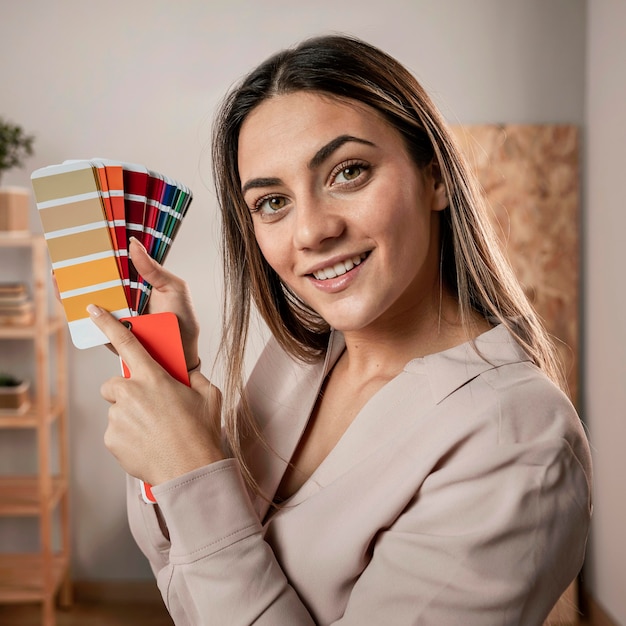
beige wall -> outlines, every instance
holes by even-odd
[[[587,148],[585,172],[585,279],[584,370],[585,410],[593,446],[595,481],[595,509],[586,575],[587,583],[594,595],[620,625],[626,624],[626,486],[626,323],[626,293],[624,252],[626,239],[626,204],[623,191],[626,137],[626,4],[621,0],[591,0],[588,4],[588,33],[586,123]]]
[[[307,36],[333,30],[357,34],[390,51],[417,73],[452,122],[564,122],[588,126],[587,200],[594,211],[586,218],[587,332],[586,408],[600,459],[596,459],[598,484],[596,519],[603,532],[594,538],[589,580],[598,585],[598,596],[626,623],[624,598],[610,586],[626,579],[626,556],[616,557],[624,526],[623,489],[610,479],[624,477],[624,461],[614,433],[623,410],[624,330],[610,323],[609,311],[623,311],[624,291],[616,259],[619,232],[614,220],[625,220],[618,197],[603,179],[620,180],[618,144],[612,148],[613,127],[607,122],[609,112],[624,130],[624,114],[601,94],[618,86],[623,46],[616,30],[625,17],[622,0],[591,0],[588,14],[585,0],[366,0],[350,4],[327,0],[300,4],[279,0],[250,1],[236,0],[109,0],[105,11],[84,0],[27,0],[0,3],[0,113],[37,134],[36,152],[25,171],[10,171],[4,183],[27,185],[30,170],[69,158],[109,157],[142,163],[186,182],[195,192],[194,202],[167,264],[190,282],[203,323],[202,356],[209,363],[217,342],[220,288],[215,209],[207,158],[203,152],[216,102],[234,80],[272,51]],[[71,449],[75,576],[84,579],[149,577],[149,570],[128,534],[124,511],[123,474],[101,444],[107,408],[97,393],[102,380],[118,371],[117,361],[105,350],[70,350]],[[26,437],[20,436],[9,448],[0,440],[0,469],[25,465]],[[600,71],[613,57],[611,43],[622,46],[620,68],[606,76]],[[17,543],[22,530],[0,523],[0,541]],[[591,89],[585,118],[585,27],[590,39],[587,79]],[[0,353],[0,368],[9,361],[28,367],[27,355]],[[12,269],[0,258],[0,279]],[[34,207],[32,227],[39,230]],[[611,211],[611,220],[599,218]],[[619,11],[621,22],[611,16]]]

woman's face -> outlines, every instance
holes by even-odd
[[[308,92],[297,92],[267,99],[250,113],[240,130],[238,163],[243,195],[252,215],[256,240],[266,260],[288,286],[334,328],[346,332],[387,327],[401,329],[403,325],[437,312],[439,293],[439,238],[437,212],[448,206],[442,185],[433,179],[429,170],[421,171],[409,157],[401,135],[374,110],[354,101],[346,101]]]

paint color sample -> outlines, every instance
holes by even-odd
[[[144,166],[106,159],[95,158],[90,160],[71,160],[37,170],[30,176],[61,300],[68,322],[72,341],[79,348],[91,347],[108,341],[91,321],[85,307],[92,302],[109,311],[117,318],[137,316],[145,311],[152,288],[136,271],[128,257],[128,241],[130,236],[136,236],[159,263],[163,262],[192,198],[189,188]]]
[[[85,307],[90,303],[101,306],[119,318],[133,315],[127,303],[114,252],[103,202],[97,173],[90,163],[84,161],[51,166],[36,171],[30,176],[61,300],[67,319],[72,340],[78,348],[87,348],[107,342],[106,338],[91,321]],[[100,261],[97,273],[92,276],[90,270],[94,260]]]

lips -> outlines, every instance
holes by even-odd
[[[360,264],[366,258],[367,254],[364,253],[337,263],[333,265],[314,272],[311,274],[318,280],[323,281],[341,276]]]

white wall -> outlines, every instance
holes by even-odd
[[[624,251],[626,224],[626,204],[623,190],[626,136],[626,4],[622,0],[595,0],[589,2],[588,21],[587,100],[586,115],[587,151],[585,173],[585,267],[584,406],[594,448],[595,508],[587,569],[588,585],[594,596],[620,624],[626,624],[626,490],[624,484],[626,476],[626,294]]]
[[[190,282],[203,323],[202,356],[208,363],[216,346],[220,307],[215,206],[206,156],[202,156],[216,102],[233,81],[273,51],[311,35],[335,30],[356,34],[391,52],[414,71],[453,122],[584,123],[584,75],[586,3],[582,0],[366,0],[354,3],[319,0],[315,2],[218,0],[110,0],[105,4],[73,0],[2,1],[0,25],[0,113],[37,134],[36,153],[24,171],[11,171],[4,183],[27,185],[30,170],[70,158],[108,157],[138,162],[184,181],[194,190],[195,200],[169,258],[168,266]],[[122,473],[101,445],[107,407],[97,392],[103,379],[118,372],[116,360],[104,350],[70,350],[71,447],[75,577],[85,579],[149,577],[149,570],[133,544],[126,527]],[[33,207],[32,227],[40,231]]]

